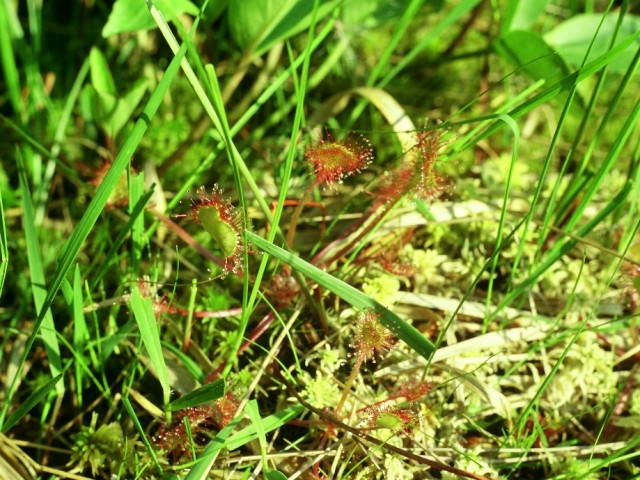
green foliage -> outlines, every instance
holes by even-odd
[[[256,55],[260,55],[272,47],[276,42],[286,40],[309,27],[312,15],[316,15],[316,20],[328,14],[340,3],[335,0],[318,0],[319,9],[314,12],[314,2],[301,2],[293,0],[228,0],[228,20],[230,31],[234,40],[242,50],[249,49]]]
[[[107,21],[102,30],[102,37],[108,37],[123,33],[152,29],[158,26],[150,14],[144,0],[117,0],[113,5],[112,10]],[[167,19],[173,21],[177,20],[179,15],[187,13],[193,16],[197,15],[199,11],[198,7],[192,2],[188,0],[155,0],[153,3],[161,10]]]
[[[640,16],[630,14],[622,15],[612,13],[605,16],[593,14],[576,15],[561,23],[545,35],[545,39],[565,60],[569,64],[576,67],[593,60],[604,54],[610,49],[628,39],[633,39],[633,43],[629,46],[608,64],[610,69],[617,73],[624,73],[629,66],[637,50],[640,46]]]
[[[215,1],[206,2],[118,0],[107,9],[99,2],[73,4],[62,17],[58,2],[0,2],[0,50],[4,83],[0,93],[0,375],[7,380],[0,404],[0,450],[26,462],[10,439],[28,441],[35,460],[49,447],[57,448],[39,474],[65,477],[63,469],[95,478],[216,478],[231,471],[277,479],[298,476],[342,478],[590,478],[626,479],[638,472],[638,379],[632,363],[637,337],[640,176],[637,134],[640,115],[637,87],[639,20],[628,2],[497,1],[425,2],[421,0]],[[309,462],[309,449],[328,453]],[[435,448],[447,463],[429,460]]]

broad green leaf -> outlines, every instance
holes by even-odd
[[[260,55],[276,43],[303,31],[309,27],[314,1],[284,0],[230,0],[228,7],[228,20],[233,40],[243,49],[253,46],[254,55]],[[331,12],[339,2],[335,0],[320,0],[320,7],[317,13],[317,18],[321,18]]]
[[[90,73],[91,83],[97,92],[101,94],[107,94],[113,96],[117,94],[115,84],[107,61],[101,51],[95,47],[93,47],[90,52],[89,58],[90,62]]]
[[[107,37],[121,33],[153,29],[156,28],[156,24],[149,12],[145,0],[117,0],[114,4],[108,20],[102,31],[102,37]],[[156,0],[153,3],[163,14],[168,21],[174,21],[181,13],[187,13],[194,16],[198,14],[199,10],[197,6],[192,2],[187,0]]]
[[[532,78],[537,80],[542,79],[551,84],[568,75],[569,71],[561,57],[554,52],[539,35],[531,32],[521,31],[513,31],[506,34],[497,41],[494,46],[500,56],[517,67],[522,69]]]
[[[267,480],[287,480],[287,477],[282,473],[276,470],[274,470],[268,469],[270,470],[265,470],[265,471],[264,475]]]
[[[545,35],[546,42],[562,56],[566,62],[576,67],[581,65],[596,31],[602,20],[602,24],[586,61],[591,61],[598,57],[603,55],[610,49],[616,30],[616,25],[618,21],[618,14],[610,14],[603,20],[601,15],[584,14],[575,16],[567,20]],[[640,30],[640,16],[628,14],[624,18],[616,35],[614,45],[617,45],[637,34]],[[621,73],[626,70],[640,44],[640,40],[637,36],[634,42],[623,52],[611,61],[609,65],[612,71]]]
[[[504,8],[504,12],[501,29],[502,36],[510,31],[519,30],[529,30],[540,14],[542,14],[549,0],[538,0],[534,1],[528,0],[508,0],[506,7]]]
[[[85,86],[85,95],[87,95],[91,103],[92,113],[95,119],[106,134],[112,138],[116,137],[131,118],[134,112],[139,105],[147,90],[149,83],[145,80],[139,80],[133,86],[124,96],[120,97],[114,94],[99,91],[92,85]]]
[[[341,17],[345,25],[348,30],[355,29],[362,32],[363,28],[375,28],[386,22],[395,21],[401,17],[411,2],[411,0],[399,0],[391,2],[387,0],[349,0],[341,5]],[[439,5],[429,6],[434,10],[439,10]]]

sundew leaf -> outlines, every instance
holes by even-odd
[[[279,247],[256,235],[246,230],[247,240],[256,247],[290,266],[340,297],[348,303],[361,310],[373,310],[380,315],[379,321],[420,355],[429,360],[436,348],[434,344],[427,339],[414,327],[402,319],[397,315],[379,303],[350,285]]]
[[[203,227],[217,243],[225,257],[229,257],[236,252],[238,241],[238,234],[231,225],[221,219],[219,210],[214,207],[204,207],[199,210],[198,216]]]

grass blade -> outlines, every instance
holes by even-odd
[[[200,405],[209,402],[214,401],[223,396],[225,392],[225,379],[218,379],[194,390],[178,399],[168,404],[168,410],[175,411]]]
[[[32,293],[37,314],[42,318],[42,326],[41,333],[45,346],[52,376],[57,377],[62,370],[60,351],[55,325],[49,306],[43,307],[47,292],[44,266],[42,261],[41,250],[35,227],[35,213],[20,151],[18,151],[17,156],[24,215],[24,227],[28,262],[31,279]],[[57,394],[61,396],[64,392],[64,383],[56,384]]]
[[[9,255],[7,239],[7,233],[2,196],[0,193],[0,296],[1,298],[9,262]]]
[[[429,360],[436,347],[415,328],[397,315],[371,298],[350,285],[277,246],[247,230],[246,234],[249,241],[256,247],[290,266],[340,297],[348,303],[357,308],[364,310],[371,309],[380,315],[380,322],[419,354]]]
[[[51,392],[62,378],[62,374],[58,374],[46,382],[39,388],[32,393],[27,399],[22,402],[15,412],[10,415],[2,426],[2,433],[5,433],[13,427],[18,422],[34,407]]]
[[[134,316],[139,328],[141,337],[156,375],[162,387],[165,407],[169,404],[170,392],[171,389],[168,377],[168,372],[161,346],[160,336],[151,299],[148,297],[142,297],[137,286],[135,286],[132,291],[130,304]]]
[[[19,370],[7,393],[4,404],[0,413],[0,425],[2,424],[14,392],[16,383],[47,312],[51,305],[64,279],[72,267],[81,248],[105,206],[111,193],[116,186],[122,173],[132,157],[149,125],[151,119],[155,114],[179,69],[180,63],[187,49],[184,43],[177,52],[143,111],[141,117],[136,123],[99,187],[82,218],[61,250],[59,264],[44,301],[38,318],[35,323],[33,331],[28,341]],[[196,30],[197,22],[192,30]]]

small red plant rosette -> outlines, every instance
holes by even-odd
[[[371,359],[375,364],[375,357],[380,356],[389,351],[394,344],[396,337],[390,330],[380,323],[379,318],[381,315],[372,310],[359,313],[355,323],[352,347],[356,352],[356,359],[361,362]]]
[[[224,192],[216,183],[208,195],[204,187],[198,189],[198,197],[192,200],[190,218],[202,226],[216,242],[224,257],[223,266],[223,274],[231,273],[239,273],[242,269],[244,246],[242,235],[245,223],[241,213],[233,207],[229,199],[222,196]]]
[[[348,135],[339,140],[334,139],[330,133],[326,132],[325,137],[319,137],[305,150],[305,158],[312,167],[315,175],[314,185],[331,186],[342,181],[346,178],[360,172],[370,164],[374,157],[373,150],[369,141],[361,135]]]

